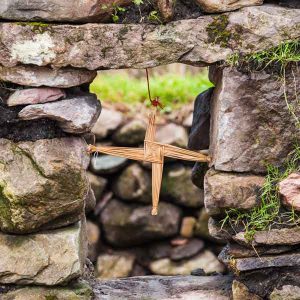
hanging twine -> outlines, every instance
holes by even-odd
[[[159,97],[154,98],[154,100],[152,100],[150,88],[149,73],[147,67],[146,70],[146,76],[147,80],[148,94],[149,99],[152,106],[156,108],[161,107],[159,108],[163,109],[163,106],[160,101]]]

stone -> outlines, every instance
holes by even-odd
[[[56,88],[31,88],[27,89],[21,89],[16,91],[12,93],[6,101],[6,104],[9,106],[23,105],[32,104],[36,104],[50,102],[58,100],[66,97],[66,93],[62,89]]]
[[[188,143],[188,148],[194,150],[200,150],[209,148],[210,136],[209,132],[210,130],[210,105],[211,99],[214,89],[215,88],[211,88],[198,95],[195,101],[193,115],[193,120]]]
[[[107,185],[108,181],[107,179],[93,174],[90,172],[88,172],[88,176],[90,184],[95,196],[97,203],[97,200],[99,200],[103,193]]]
[[[96,199],[93,191],[91,187],[90,185],[90,187],[84,201],[85,203],[85,213],[87,214],[93,211],[96,205]]]
[[[275,288],[269,297],[270,300],[299,300],[300,298],[300,287],[296,286],[288,285],[284,285],[281,289],[277,289]]]
[[[262,176],[235,173],[219,172],[212,169],[205,174],[204,189],[204,197],[205,207],[209,215],[213,216],[221,214],[226,209],[234,208],[248,210],[256,206],[260,203],[260,194],[265,180],[266,179]]]
[[[213,239],[211,235],[209,234],[208,225],[208,221],[210,217],[205,208],[202,208],[199,213],[194,227],[194,231],[193,235],[199,237],[211,240],[212,239]]]
[[[209,218],[208,223],[208,228],[210,236],[211,236],[216,240],[221,243],[225,243],[230,240],[232,239],[232,233],[228,230],[224,228],[221,227],[222,224],[221,221],[218,221],[212,218]]]
[[[245,7],[250,6],[261,5],[263,4],[263,0],[239,0],[235,1],[227,0],[195,0],[198,5],[199,3],[199,5],[204,12],[210,13],[225,12],[232,11]]]
[[[207,163],[196,162],[192,170],[192,172],[191,179],[194,185],[201,189],[204,189],[204,179],[205,175],[209,168],[208,167]]]
[[[114,4],[118,7],[130,4],[130,1],[126,0],[119,0],[115,1],[105,0],[93,0],[85,2],[78,0],[71,2],[62,2],[58,0],[44,0],[36,2],[10,0],[5,2],[5,4],[1,6],[0,15],[1,19],[24,21],[38,21],[61,22],[69,23],[70,22],[80,23],[89,22],[100,22],[109,19],[113,12]],[[33,29],[40,33],[43,29],[48,27],[48,25],[43,23],[33,22]]]
[[[145,136],[147,124],[142,120],[136,119],[130,121],[126,124],[120,128],[114,133],[112,138],[114,142],[118,145],[127,146],[134,146],[143,143]]]
[[[279,192],[281,196],[284,205],[295,210],[296,211],[300,211],[300,174],[298,173],[292,173],[285,179],[280,182],[279,183]]]
[[[214,254],[208,250],[205,250],[196,256],[187,260],[178,262],[174,262],[167,258],[162,259],[158,260],[152,262],[149,267],[151,271],[155,274],[168,276],[173,275],[189,275],[193,270],[197,268],[201,268],[208,274],[215,272],[222,273],[225,269],[222,263],[220,263]]]
[[[102,155],[96,155],[91,158],[91,163],[90,168],[92,172],[96,174],[101,175],[113,174],[119,171],[125,167],[128,161],[126,158],[119,157],[110,155],[104,155],[100,154]]]
[[[234,280],[232,286],[232,288],[233,300],[242,300],[240,299],[247,300],[262,300],[262,298],[250,292],[246,285],[236,280]]]
[[[198,239],[190,239],[187,244],[180,246],[175,247],[171,250],[170,257],[173,261],[176,261],[192,257],[199,253],[200,251],[204,249],[204,242]]]
[[[60,229],[22,236],[0,234],[0,283],[4,284],[33,285],[53,285],[66,284],[71,280],[78,277],[82,274],[84,265],[86,252],[85,229],[84,223],[78,223],[78,224]]]
[[[279,0],[279,5],[290,8],[298,8],[298,9],[300,8],[300,4],[298,0]]]
[[[72,286],[64,287],[31,287],[21,288],[14,290],[8,292],[4,294],[0,294],[1,300],[58,300],[92,300],[93,292],[91,288],[88,284],[84,283],[78,283]]]
[[[254,234],[253,239],[254,240],[250,242],[254,245],[268,245],[272,246],[277,245],[295,245],[300,244],[300,228],[296,226],[296,227],[277,229],[271,229],[267,231],[258,231]],[[249,243],[245,237],[245,232],[241,232],[236,234],[233,238],[236,242],[242,245],[245,245],[250,244]]]
[[[264,71],[247,73],[243,73],[234,68],[224,68],[223,71],[219,70],[219,79],[217,82],[212,102],[212,121],[210,153],[212,157],[211,165],[217,170],[231,172],[244,172],[265,173],[267,165],[281,166],[290,152],[294,149],[295,142],[299,141],[300,134],[296,127],[294,119],[290,113],[285,101],[283,84],[275,76]],[[300,114],[293,91],[300,88],[300,81],[295,79],[299,74],[298,68],[292,68],[286,72],[285,77],[287,96],[289,100],[289,104],[296,107],[295,115]]]
[[[174,10],[176,2],[175,0],[156,0],[156,4],[157,6],[163,21],[168,22],[172,20],[174,16]]]
[[[204,193],[203,189],[198,189],[191,181],[192,168],[180,164],[176,164],[166,168],[162,181],[161,192],[161,196],[162,198],[182,206],[195,208],[203,206],[204,200]]]
[[[116,196],[121,199],[129,202],[133,202],[135,201],[143,203],[151,203],[152,197],[152,191],[151,178],[150,174],[146,171],[138,164],[134,163],[135,164],[130,165],[125,169],[122,172],[115,180],[113,184],[113,191]]]
[[[95,95],[91,94],[88,94],[80,96],[51,103],[29,105],[27,106],[20,111],[18,115],[20,119],[25,120],[33,120],[37,119],[46,118],[57,121],[62,130],[68,133],[79,134],[89,132],[95,123],[100,114],[101,110],[101,106],[100,101],[98,101]]]
[[[151,206],[128,205],[117,200],[111,200],[106,206],[102,212],[100,217],[100,221],[107,241],[114,246],[131,246],[140,244],[144,244],[148,242],[174,236],[178,233],[181,212],[180,209],[171,204],[167,203],[161,202],[159,206],[159,214],[155,217],[151,216]]]
[[[183,237],[187,238],[191,238],[193,236],[194,228],[196,221],[197,220],[193,217],[184,217],[182,220],[182,222],[180,230],[180,235]]]
[[[199,277],[191,276],[150,276],[97,281],[93,286],[96,300],[122,300],[126,299],[135,300],[141,300],[141,294],[147,300],[170,299],[180,299],[185,300],[200,299],[229,300],[230,296],[232,278],[229,274],[225,276],[219,275],[215,276],[203,276]]]
[[[173,123],[169,123],[169,124],[163,126],[159,128],[158,129],[156,135],[156,141],[162,143],[173,145],[178,147],[185,148],[187,147],[188,137],[186,129],[183,126],[177,125]]]
[[[149,258],[155,260],[167,257],[170,257],[171,253],[173,248],[170,242],[162,241],[158,241],[160,242],[155,242],[151,243],[151,247],[147,247],[147,251],[146,254],[147,258]]]
[[[146,68],[178,62],[196,65],[212,64],[227,59],[228,55],[238,52],[242,55],[249,54],[275,46],[284,41],[297,39],[300,19],[299,13],[295,10],[273,5],[265,5],[244,8],[238,11],[229,13],[225,18],[221,15],[205,15],[198,18],[173,22],[165,26],[146,24],[104,24],[66,25],[52,24],[42,26],[31,24],[4,22],[0,24],[1,39],[0,56],[0,65],[7,67],[13,67],[20,65],[50,66],[54,68],[71,67],[92,70],[130,68]],[[215,25],[221,24],[224,18],[226,28],[216,33],[213,29]],[[223,34],[230,37],[220,41]],[[83,16],[82,10],[79,16]],[[71,5],[75,8],[73,1]]]
[[[35,87],[45,86],[49,87],[64,88],[68,88],[83,85],[81,84],[89,83],[93,81],[97,74],[95,71],[83,70],[72,68],[65,68],[53,69],[46,67],[42,67],[19,65],[20,66],[10,67],[8,68],[0,65],[0,80],[6,82],[11,82],[19,85]]]
[[[101,235],[99,226],[96,224],[88,220],[86,225],[87,227],[87,231],[88,251],[88,257],[92,262],[96,262],[98,254],[99,248],[100,239]]]
[[[133,269],[135,258],[133,255],[121,253],[119,254],[103,254],[98,257],[97,262],[97,268],[96,266],[97,273],[96,275],[98,279],[107,279],[124,277],[128,277]]]
[[[96,136],[96,138],[98,141],[103,139],[114,132],[123,122],[124,121],[123,114],[118,111],[112,109],[102,108],[101,114],[97,121],[92,129],[92,131]]]
[[[80,138],[72,137],[74,138],[68,138],[45,140],[39,140],[35,142],[26,142],[14,143],[10,140],[0,139],[0,185],[1,189],[0,222],[0,228],[2,232],[22,234],[34,232],[43,229],[56,228],[77,222],[83,212],[85,198],[89,190],[89,185],[86,173],[86,169],[89,162],[89,156],[86,150],[86,143]]]
[[[259,269],[268,268],[291,267],[300,265],[300,252],[294,252],[296,253],[268,256],[255,257],[241,258],[232,259],[229,265],[235,272],[242,272],[254,270]]]

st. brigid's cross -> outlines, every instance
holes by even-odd
[[[184,149],[170,145],[156,142],[155,137],[156,128],[155,121],[157,109],[150,113],[144,143],[144,148],[117,147],[109,146],[101,146],[97,147],[90,144],[88,150],[90,153],[97,152],[130,159],[148,162],[152,163],[152,215],[157,215],[158,211],[159,196],[161,187],[162,177],[163,171],[164,157],[200,162],[209,162],[210,160],[209,156],[198,152]]]

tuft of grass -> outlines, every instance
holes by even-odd
[[[295,145],[295,149],[289,154],[282,168],[269,165],[267,169],[267,175],[265,179],[265,182],[261,190],[261,204],[258,206],[253,208],[249,211],[244,211],[237,209],[232,209],[226,210],[226,216],[221,222],[223,228],[225,225],[229,225],[235,230],[242,227],[245,232],[245,236],[248,241],[251,241],[257,231],[267,230],[276,224],[279,225],[300,225],[300,215],[295,212],[294,210],[288,211],[282,208],[279,193],[278,183],[288,177],[291,173],[300,171],[300,145]]]
[[[208,78],[207,72],[203,72],[195,75],[188,73],[183,76],[180,76],[176,74],[168,73],[162,74],[164,75],[155,74],[150,77],[151,92],[152,98],[159,97],[164,107],[164,111],[167,112],[180,107],[188,103],[193,102],[198,94],[204,91],[213,85]],[[130,76],[126,73],[121,73],[113,74],[106,72],[100,72],[90,87],[91,92],[96,94],[99,99],[104,102],[120,102],[132,105],[139,103],[145,103],[145,105],[150,105],[148,97],[146,77],[138,78]]]

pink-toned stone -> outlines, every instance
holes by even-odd
[[[284,205],[291,207],[296,211],[300,211],[300,174],[298,173],[292,173],[285,179],[279,183],[279,191]]]
[[[67,96],[64,90],[57,88],[30,88],[28,89],[23,89],[15,91],[7,100],[6,103],[9,106],[13,106],[31,104],[36,104],[50,102],[58,100]]]

